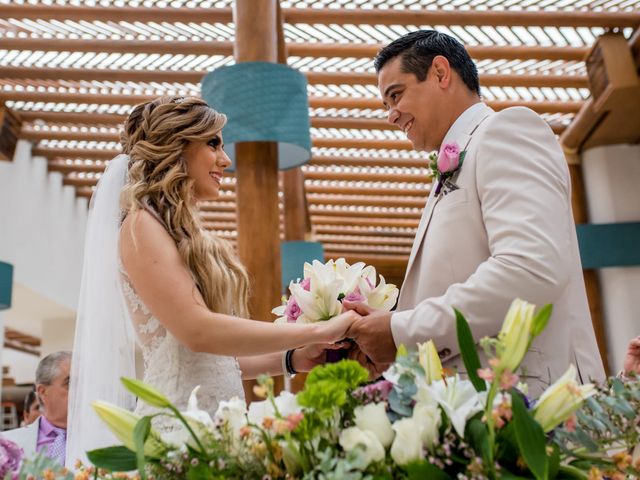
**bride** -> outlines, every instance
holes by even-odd
[[[262,373],[286,374],[283,352],[288,351],[295,371],[307,371],[322,360],[325,348],[336,348],[357,314],[348,311],[330,321],[317,324],[277,324],[247,319],[248,275],[228,242],[202,229],[196,202],[217,198],[223,172],[231,163],[223,149],[222,129],[227,119],[198,98],[164,97],[135,107],[126,121],[121,141],[124,153],[111,161],[93,196],[87,227],[84,265],[72,365],[66,462],[71,468],[77,459],[86,460],[85,451],[118,443],[92,411],[91,402],[102,399],[147,416],[155,412],[141,401],[136,404],[119,382],[121,376],[135,377],[135,343],[139,346],[143,356],[142,379],[165,394],[180,410],[186,409],[189,392],[199,384],[199,406],[213,414],[220,400],[243,396],[241,379],[251,379]],[[173,428],[169,418],[156,416],[153,424],[161,431]]]

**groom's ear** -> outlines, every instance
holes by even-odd
[[[452,74],[452,70],[449,62],[447,58],[441,55],[436,55],[433,60],[431,67],[431,72],[434,76],[439,86],[444,89],[448,88],[451,82]]]

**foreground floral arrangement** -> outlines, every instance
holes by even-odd
[[[637,478],[640,474],[640,381],[613,379],[599,387],[577,384],[573,366],[532,405],[515,373],[534,337],[544,329],[552,310],[548,305],[535,314],[533,305],[517,300],[512,304],[498,338],[480,341],[490,360],[490,367],[481,369],[471,332],[465,318],[456,311],[459,346],[470,379],[444,373],[432,341],[419,346],[419,351],[410,353],[400,347],[396,361],[378,383],[367,384],[368,372],[355,362],[348,361],[317,367],[309,374],[303,391],[296,395],[286,392],[274,396],[272,380],[264,376],[254,391],[266,399],[246,407],[241,399],[222,402],[213,418],[197,408],[197,389],[192,393],[187,412],[180,412],[159,392],[135,380],[123,379],[125,386],[139,398],[176,419],[176,431],[162,435],[152,427],[152,417],[140,417],[105,403],[95,403],[95,409],[124,445],[87,452],[96,467],[81,467],[75,478],[124,478],[126,474],[112,472],[137,470],[143,479],[301,478],[306,479],[522,479],[564,479]],[[23,467],[23,475],[31,467],[28,462]]]

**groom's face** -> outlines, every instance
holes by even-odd
[[[412,143],[415,150],[420,151],[437,150],[448,128],[443,119],[443,108],[446,108],[445,95],[442,89],[434,67],[430,68],[424,81],[420,81],[414,73],[407,73],[402,70],[402,59],[398,56],[385,64],[378,74],[378,85],[382,100],[388,110],[388,122],[400,128]]]

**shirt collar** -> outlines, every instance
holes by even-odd
[[[43,435],[48,436],[53,432],[57,432],[56,433],[60,430],[66,430],[59,427],[54,426],[44,415],[40,415],[40,423],[39,427],[40,431]]]
[[[471,130],[475,127],[480,118],[485,111],[492,111],[484,102],[478,102],[466,109],[455,121],[447,132],[445,136],[442,144],[451,143],[458,140],[461,136],[469,134]],[[463,149],[463,144],[459,146]]]

